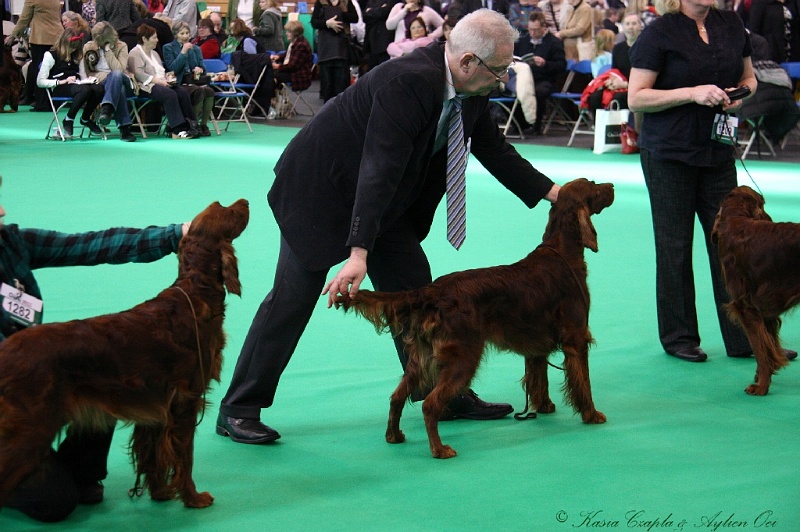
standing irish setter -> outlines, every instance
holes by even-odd
[[[36,326],[16,333],[0,344],[0,507],[24,477],[31,474],[45,457],[56,435],[67,423],[87,432],[96,427],[113,426],[117,418],[135,424],[130,446],[137,475],[135,492],[147,487],[153,500],[167,500],[179,497],[187,507],[203,508],[214,502],[209,492],[198,493],[192,478],[194,436],[198,415],[205,407],[205,393],[212,379],[219,381],[225,337],[223,330],[226,291],[239,295],[241,290],[232,242],[245,228],[249,219],[249,204],[243,198],[226,208],[215,202],[198,215],[178,247],[179,275],[175,283],[154,298],[124,312],[82,320]]]
[[[726,306],[730,317],[742,327],[748,338],[757,362],[755,381],[744,390],[750,395],[767,395],[773,375],[788,363],[785,352],[781,347],[779,336],[781,322],[780,315],[800,303],[800,223],[774,223],[764,209],[764,198],[747,186],[738,186],[723,201],[712,232],[712,241],[717,243],[724,279],[732,301]]]
[[[440,440],[438,422],[451,398],[468,388],[479,366],[487,342],[500,350],[512,351],[525,356],[525,375],[523,381],[529,407],[541,413],[553,413],[556,407],[548,395],[547,357],[559,348],[564,352],[567,399],[586,423],[598,424],[606,422],[606,416],[595,409],[591,393],[588,362],[588,349],[593,340],[588,327],[589,298],[584,248],[597,252],[596,232],[589,218],[612,204],[614,197],[613,185],[578,179],[561,188],[557,201],[551,208],[542,244],[524,259],[512,265],[475,269],[445,275],[420,290],[390,293],[361,290],[353,299],[339,295],[339,301],[346,309],[352,309],[375,325],[378,332],[387,329],[404,336],[409,359],[405,374],[391,398],[386,441],[399,444],[406,439],[399,425],[404,404],[415,389],[432,389],[423,403],[423,413],[432,455],[437,458],[452,458],[457,452]]]

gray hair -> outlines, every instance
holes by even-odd
[[[118,32],[108,22],[102,21],[94,25],[91,31],[92,37],[98,46],[102,48],[107,44],[117,43],[118,37]]]
[[[188,30],[191,35],[191,30],[189,26],[186,22],[182,21],[176,21],[172,26],[172,31],[173,35],[177,37],[178,34],[184,29]]]
[[[457,56],[470,51],[485,60],[489,60],[494,57],[497,44],[505,42],[512,44],[519,38],[519,32],[511,26],[506,17],[499,13],[488,9],[479,9],[460,19],[453,29],[447,42],[450,52]]]

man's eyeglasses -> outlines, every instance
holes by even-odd
[[[488,66],[480,57],[473,53],[473,54],[480,64],[486,68],[496,79],[497,81],[501,81],[509,72],[510,68],[516,63],[513,60],[507,67],[500,69],[494,69]]]

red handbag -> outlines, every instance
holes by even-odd
[[[620,127],[620,138],[622,146],[622,154],[632,154],[639,153],[638,140],[638,135],[634,128],[627,123],[623,123]]]

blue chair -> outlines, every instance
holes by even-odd
[[[543,129],[543,134],[547,134],[552,123],[556,121],[564,125],[569,129],[574,129],[576,122],[580,119],[580,108],[581,92],[570,92],[570,88],[577,74],[586,74],[591,75],[591,61],[587,60],[577,62],[573,60],[569,60],[567,66],[567,75],[564,84],[559,92],[552,93],[548,99],[549,107],[549,113]],[[576,112],[578,119],[572,118]]]
[[[58,96],[54,96],[50,88],[45,89],[53,115],[47,129],[45,140],[51,139],[65,141],[67,140],[63,127],[62,121],[59,115],[60,111],[69,107],[73,101],[73,97]],[[79,123],[74,125],[81,127],[81,132],[78,138],[82,138],[86,128]],[[102,139],[106,140],[105,128],[100,128],[103,130]],[[88,136],[91,137],[91,131]]]
[[[226,82],[218,82],[210,84],[215,91],[215,100],[223,105],[218,106],[216,116],[212,112],[212,122],[218,135],[220,135],[219,122],[226,122],[224,130],[228,131],[231,122],[245,122],[251,134],[253,131],[246,113],[246,99],[251,98],[250,94],[238,89],[236,82],[237,74]],[[212,74],[228,71],[228,65],[219,59],[204,59],[204,66],[207,73]]]

